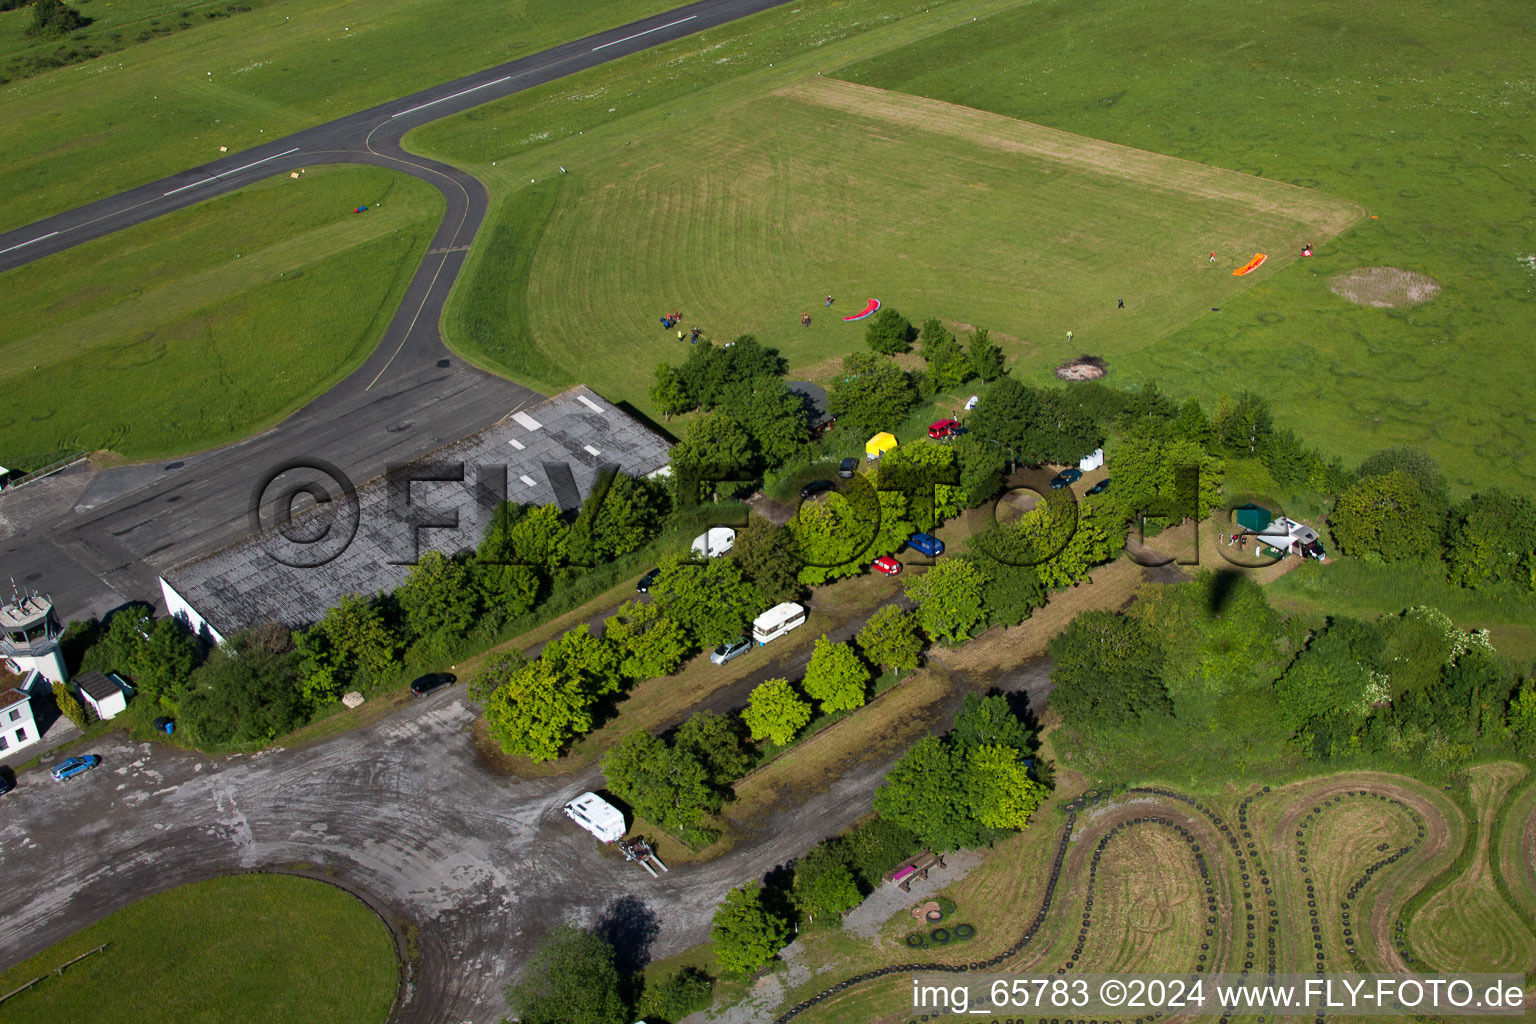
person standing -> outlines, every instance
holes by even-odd
[[[1216,260],[1214,251],[1211,251],[1209,257],[1209,262],[1214,263]]]
[[[1122,296],[1121,298],[1118,299],[1118,306],[1117,308],[1121,309],[1125,308],[1125,304]]]
[[[1073,333],[1070,329],[1066,333],[1066,337],[1069,344],[1073,341]]]
[[[833,303],[833,297],[830,293],[826,298],[825,307],[830,307]]]

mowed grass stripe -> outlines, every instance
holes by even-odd
[[[1276,213],[1314,229],[1320,237],[1332,237],[1367,215],[1358,204],[1299,187],[1091,138],[965,106],[819,76],[779,89],[777,93],[803,102],[859,114],[875,120],[936,133],[1064,164],[1071,169],[1124,178],[1143,186],[1210,201],[1230,201],[1263,213]]]

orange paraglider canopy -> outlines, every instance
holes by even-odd
[[[1234,276],[1243,276],[1258,268],[1267,258],[1266,254],[1259,253],[1254,255],[1254,257],[1245,264],[1232,272]]]

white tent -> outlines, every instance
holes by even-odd
[[[695,555],[704,558],[713,558],[727,553],[732,549],[735,537],[735,530],[727,527],[713,527],[694,539],[692,543],[692,550]]]
[[[1097,469],[1104,465],[1105,459],[1103,448],[1098,448],[1092,453],[1083,457],[1078,464],[1079,471],[1088,472]]]

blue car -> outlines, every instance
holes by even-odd
[[[1049,482],[1052,489],[1061,489],[1066,487],[1080,479],[1082,475],[1081,469],[1073,468],[1069,468],[1062,471]]]
[[[92,754],[81,757],[71,757],[60,763],[53,768],[51,774],[56,781],[64,781],[79,775],[96,767],[101,763],[101,758],[97,755]]]
[[[930,557],[936,557],[945,551],[943,542],[928,533],[915,533],[909,537],[907,543],[910,548]]]

